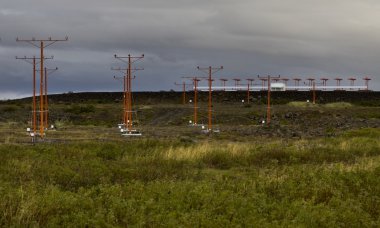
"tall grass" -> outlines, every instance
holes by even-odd
[[[199,145],[172,147],[163,152],[163,158],[185,161],[192,161],[215,164],[214,159],[226,162],[233,166],[261,166],[273,163],[280,164],[316,163],[331,162],[354,162],[357,157],[375,156],[380,155],[380,130],[365,130],[348,132],[343,136],[339,138],[327,138],[312,140],[296,140],[288,142],[284,141],[278,141],[266,143],[259,142],[253,143],[205,143]],[[363,134],[368,134],[368,137],[363,137]],[[349,134],[353,136],[348,138]]]
[[[38,145],[34,146],[12,145],[0,145],[0,225],[5,227],[32,226],[52,227],[57,226],[93,227],[100,226],[176,227],[181,226],[189,227],[198,226],[216,227],[233,226],[254,226],[261,227],[276,226],[333,227],[337,226],[376,227],[380,225],[380,178],[380,129],[364,129],[348,132],[337,138],[306,140],[277,140],[266,142],[237,143],[208,141],[198,143],[164,140],[136,140],[123,143],[95,143]]]

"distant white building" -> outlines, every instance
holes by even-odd
[[[277,83],[271,83],[271,90],[274,91],[286,91],[286,87],[285,83],[281,83],[275,82]]]

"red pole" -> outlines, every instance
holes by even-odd
[[[131,131],[132,129],[132,105],[131,88],[131,64],[132,64],[131,60],[131,56],[129,53],[128,58],[128,117],[129,115],[128,131]]]
[[[43,41],[41,41],[40,52],[41,52],[40,55],[40,137],[43,138],[44,138],[44,113],[43,115],[44,109],[44,103],[43,94],[43,90],[44,80],[43,82],[44,76],[44,53],[43,48],[44,50],[44,45]]]
[[[271,104],[271,80],[269,75],[268,78],[268,94],[267,109],[267,124],[269,127],[271,120],[271,112],[270,108]]]
[[[250,101],[250,85],[248,82],[247,86],[248,84],[247,97],[247,102],[249,105]]]
[[[127,87],[126,84],[127,83],[126,78],[128,76],[124,75],[123,78],[123,118],[124,128],[126,125],[127,121],[127,117],[126,113],[127,109],[127,102],[126,87]]]
[[[33,118],[33,131],[36,137],[36,123],[37,119],[36,112],[36,59],[37,58],[33,57],[33,114],[32,112]]]
[[[197,125],[197,91],[198,79],[196,78],[194,78],[194,125]]]
[[[212,128],[212,68],[210,65],[209,70],[209,93],[208,110],[208,130],[210,131]]]
[[[187,104],[186,103],[186,85],[184,81],[183,83],[183,105]]]
[[[47,77],[48,71],[47,73],[47,69],[46,67],[44,68],[45,74],[45,81],[44,85],[45,89],[45,107],[46,111],[45,118],[45,127],[47,130],[48,126],[48,111],[49,113],[48,106],[48,101],[47,90],[47,86],[48,80],[47,82]]]
[[[315,82],[313,82],[313,103],[315,106],[316,102],[316,91]]]

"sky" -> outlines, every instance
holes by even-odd
[[[15,56],[39,56],[39,49],[24,42],[16,42],[16,37],[23,39],[69,38],[68,42],[59,42],[45,49],[45,56],[54,56],[54,60],[47,60],[47,67],[52,68],[58,67],[59,71],[49,77],[49,93],[56,93],[90,91],[120,91],[123,85],[112,77],[123,75],[116,71],[111,71],[111,67],[126,67],[123,63],[114,58],[114,54],[121,56],[145,54],[145,58],[133,66],[145,69],[135,73],[136,78],[133,82],[133,90],[140,91],[181,90],[173,82],[183,83],[184,77],[193,76],[206,76],[196,67],[223,66],[224,70],[214,75],[215,79],[222,78],[253,78],[259,75],[281,75],[288,78],[317,78],[326,77],[331,78],[328,85],[335,85],[333,78],[338,77],[346,78],[357,77],[357,85],[364,85],[362,78],[368,76],[372,78],[370,89],[380,91],[380,15],[380,1],[374,0],[220,0],[69,0],[62,1],[51,0],[0,0],[0,99],[28,96],[32,93],[32,65],[15,59]],[[342,84],[349,85],[346,79]]]

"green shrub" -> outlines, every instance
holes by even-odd
[[[10,113],[13,112],[17,111],[18,108],[15,106],[11,106],[7,105],[9,106],[2,107],[1,111],[4,112]]]
[[[207,167],[221,169],[228,169],[230,168],[235,164],[233,156],[227,151],[220,151],[216,150],[216,151],[211,152],[202,157],[202,161]]]
[[[75,114],[82,114],[91,113],[95,112],[95,108],[96,109],[94,105],[73,105],[69,108],[67,108],[66,107],[65,112]]]
[[[349,108],[353,106],[351,103],[345,102],[337,102],[335,103],[329,103],[324,105],[324,107],[329,108]]]
[[[310,102],[292,101],[294,102],[290,102],[286,105],[293,107],[298,107],[302,108],[311,107],[315,107],[315,105],[314,105]]]

